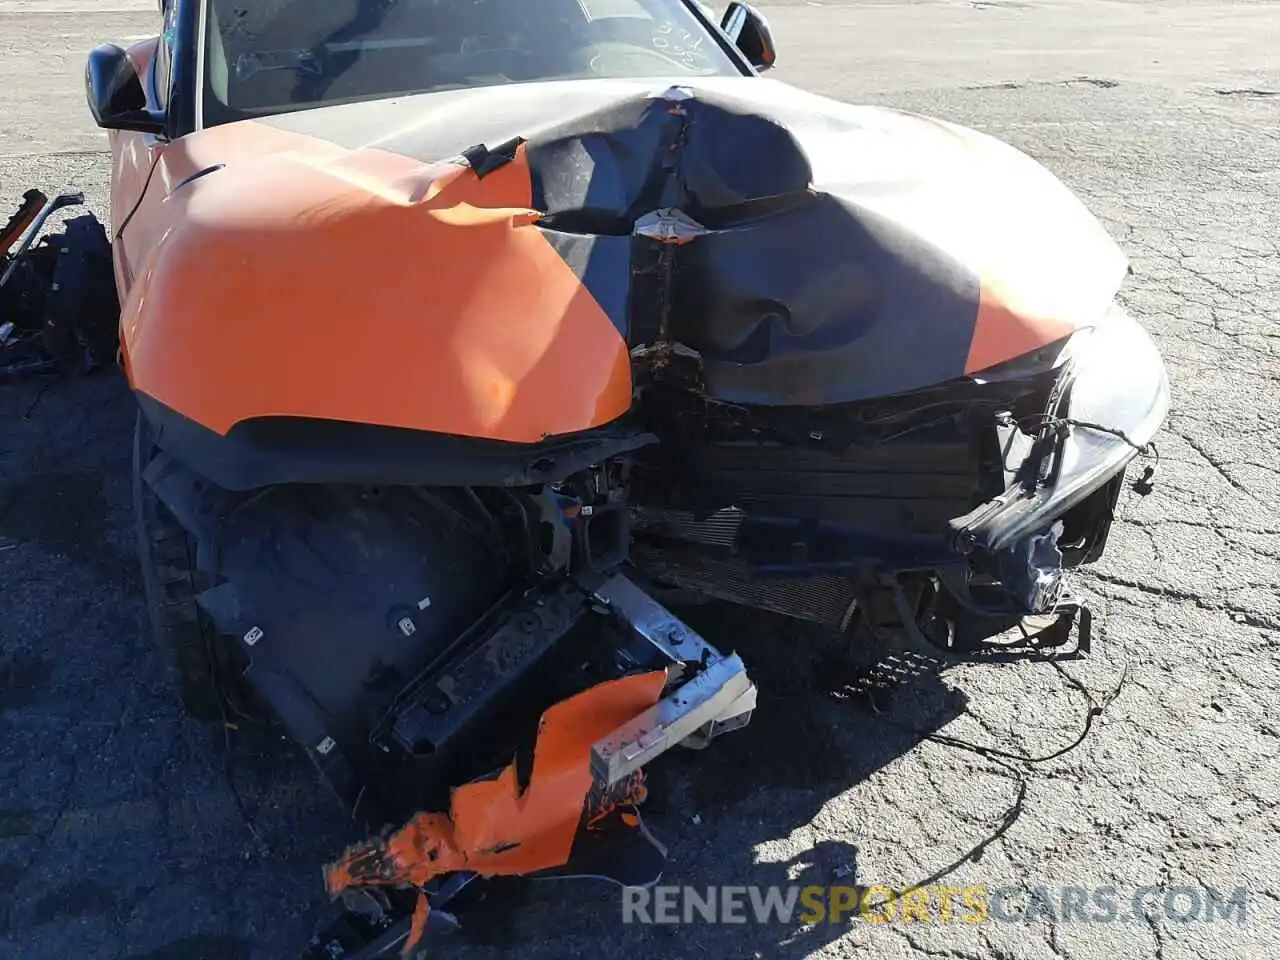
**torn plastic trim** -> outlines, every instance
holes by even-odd
[[[1004,590],[1014,596],[1023,607],[1032,614],[1043,614],[1055,610],[1066,595],[1062,551],[1058,543],[1065,527],[1061,521],[1056,521],[1048,530],[1015,542],[997,553],[994,564]]]
[[[757,694],[737,655],[724,656],[622,573],[614,572],[595,583],[573,582],[583,603],[610,617],[623,637],[614,651],[622,677],[599,683],[546,709],[538,726],[531,771],[523,777],[518,757],[495,774],[454,788],[448,813],[419,813],[402,827],[352,847],[325,869],[325,887],[332,898],[348,890],[373,887],[399,887],[419,890],[418,904],[406,935],[394,939],[408,953],[427,931],[432,913],[432,882],[461,873],[482,876],[593,876],[632,886],[656,881],[666,851],[645,829],[637,808],[647,795],[642,765],[678,745],[699,749],[721,734],[746,725],[755,707]]]
[[[332,898],[348,890],[373,887],[415,887],[421,892],[401,955],[409,955],[427,930],[431,910],[428,883],[451,874],[471,872],[482,877],[528,875],[570,864],[577,844],[612,821],[631,832],[643,829],[634,807],[646,798],[643,776],[639,773],[607,789],[593,779],[588,758],[589,744],[610,729],[638,715],[657,700],[668,678],[664,670],[651,670],[600,683],[546,709],[539,724],[530,774],[523,785],[516,759],[491,777],[473,781],[454,789],[448,813],[419,813],[400,829],[353,846],[323,871],[326,890]]]
[[[955,549],[962,554],[981,550],[993,554],[1041,531],[1115,477],[1148,445],[1165,421],[1170,407],[1170,389],[1166,367],[1150,335],[1119,306],[1113,306],[1105,322],[1096,327],[1063,373],[1062,386],[1070,389],[1064,410],[1058,414],[1061,436],[1051,479],[1038,486],[1014,483],[998,496],[965,515],[951,520]]]

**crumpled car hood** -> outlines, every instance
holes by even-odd
[[[629,353],[661,339],[700,353],[708,395],[727,401],[770,405],[839,403],[905,392],[982,370],[1047,345],[1103,318],[1127,270],[1126,258],[1074,195],[1040,164],[998,140],[952,124],[881,107],[847,105],[760,77],[667,84],[648,81],[573,81],[489,87],[308,110],[206,130],[179,141],[166,161],[170,210],[149,228],[163,233],[143,284],[151,293],[222,302],[218,323],[187,325],[184,357],[159,347],[148,360],[146,296],[125,304],[125,338],[135,385],[220,432],[249,416],[318,416],[525,442],[595,426],[622,415],[630,403]],[[204,368],[203,397],[172,370]],[[244,380],[246,362],[256,375],[230,400],[227,378]],[[221,359],[211,340],[234,341],[235,356]],[[448,183],[456,194],[447,211],[439,205]]]

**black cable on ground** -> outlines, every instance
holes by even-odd
[[[1116,686],[1099,702],[1090,691],[1051,657],[1040,657],[1041,662],[1047,662],[1073,687],[1083,695],[1090,705],[1081,732],[1071,743],[1051,753],[1042,756],[1002,749],[923,729],[891,719],[880,710],[870,694],[866,699],[870,713],[882,723],[925,740],[976,754],[990,760],[1007,771],[1017,783],[1017,795],[995,829],[963,855],[915,883],[893,891],[886,903],[901,898],[905,891],[928,886],[948,876],[966,863],[979,861],[987,848],[1005,835],[1021,816],[1029,788],[1030,778],[1014,764],[1037,765],[1057,759],[1078,748],[1091,733],[1094,721],[1116,700],[1128,680],[1129,669],[1127,663]]]

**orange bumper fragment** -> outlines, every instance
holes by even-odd
[[[646,792],[639,773],[604,796],[594,795],[589,753],[592,744],[654,705],[661,696],[667,674],[660,670],[605,682],[552,706],[541,716],[528,786],[521,792],[514,761],[493,777],[459,786],[452,793],[450,813],[420,813],[391,835],[353,846],[325,870],[325,884],[330,897],[350,888],[381,886],[421,886],[436,877],[464,870],[487,876],[529,874],[567,864],[579,827],[593,825],[618,807],[643,801]],[[425,896],[421,896],[404,949],[406,954],[417,945],[426,927],[430,907]]]

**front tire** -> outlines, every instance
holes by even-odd
[[[201,588],[194,560],[196,546],[190,536],[158,499],[142,476],[156,449],[149,425],[140,410],[135,424],[132,483],[138,551],[152,635],[171,683],[179,694],[187,716],[202,722],[222,722],[224,717],[216,686],[212,644],[217,640],[195,599]]]

